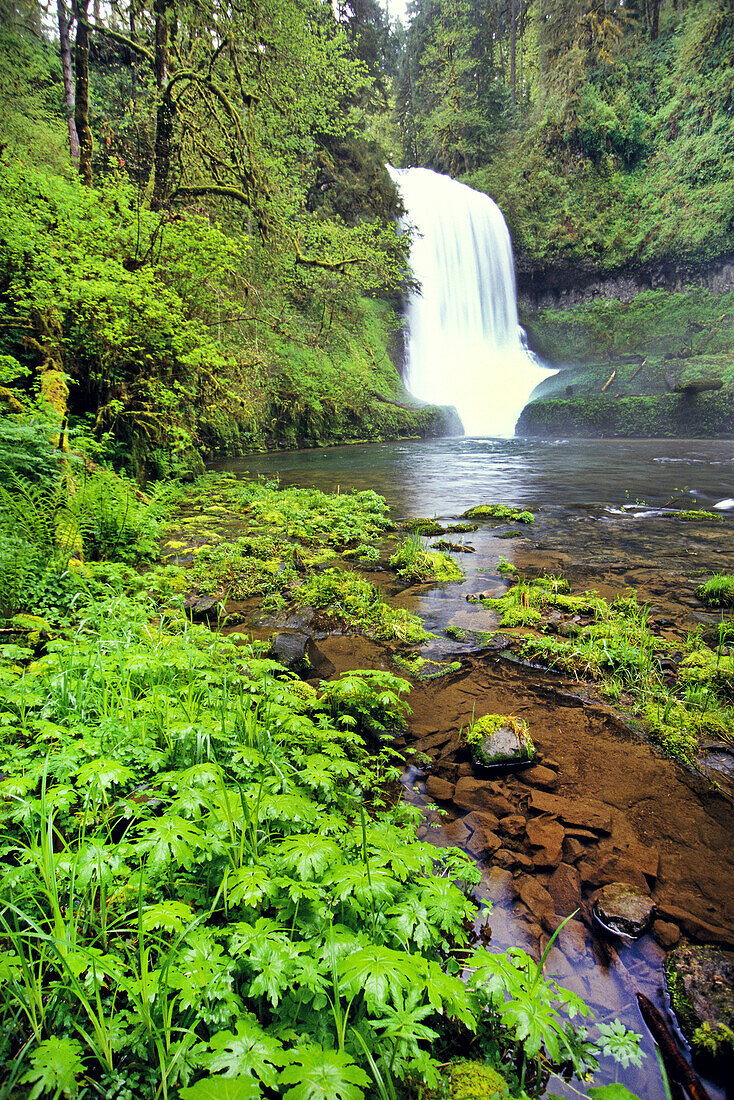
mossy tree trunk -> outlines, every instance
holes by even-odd
[[[71,55],[69,32],[71,21],[68,16],[64,0],[57,0],[57,12],[58,18],[60,50],[62,65],[65,107],[69,137],[70,153],[73,163],[78,167],[80,155],[80,148],[75,119],[75,99],[74,78]]]
[[[92,158],[93,144],[89,118],[89,37],[88,10],[89,0],[74,0],[74,12],[77,24],[74,58],[75,70],[75,121],[79,144],[79,175],[86,186],[92,186]]]
[[[156,115],[156,126],[154,160],[154,185],[151,205],[153,209],[163,209],[170,195],[171,152],[174,120],[174,105],[168,85],[169,57],[169,16],[167,0],[155,0],[154,8],[155,16],[155,72],[158,101]]]

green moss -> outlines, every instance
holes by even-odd
[[[462,1061],[450,1065],[445,1072],[448,1083],[448,1092],[449,1100],[502,1100],[509,1095],[509,1086],[503,1077],[493,1068],[481,1063],[469,1061]]]
[[[707,522],[722,522],[723,518],[719,513],[703,510],[693,509],[687,510],[679,510],[666,513],[667,518],[674,518],[686,521]]]
[[[429,636],[418,617],[401,608],[393,608],[381,601],[377,590],[368,582],[349,572],[331,569],[313,575],[292,594],[299,605],[317,609],[334,622],[344,626],[359,629],[377,639],[415,643],[426,640]]]
[[[424,518],[414,518],[407,521],[403,526],[406,531],[424,536],[432,536],[444,533],[444,527],[435,520]]]
[[[493,519],[499,522],[518,522],[528,524],[534,523],[535,517],[531,512],[518,510],[510,507],[496,504],[482,504],[473,507],[462,514],[462,518]]]
[[[497,566],[497,571],[503,575],[516,573],[517,571],[516,566],[501,556]]]
[[[472,724],[465,735],[465,744],[471,749],[473,758],[480,764],[492,766],[532,759],[535,755],[536,750],[530,737],[527,723],[521,719],[510,715],[489,714],[482,717]],[[515,735],[517,747],[507,751],[499,750],[491,744],[493,736],[503,729],[508,729]]]

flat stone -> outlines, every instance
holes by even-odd
[[[545,766],[538,764],[518,772],[517,777],[521,782],[529,786],[541,788],[547,790],[553,789],[557,786],[558,778],[556,772]]]
[[[536,920],[541,921],[544,914],[554,913],[554,904],[550,893],[534,878],[530,876],[524,876],[517,882],[518,893],[521,900],[526,906]]]
[[[581,903],[581,880],[578,870],[574,867],[565,863],[561,863],[552,874],[548,883],[548,890],[553,899],[556,913],[564,917],[578,909]]]
[[[495,832],[499,825],[499,821],[496,815],[488,812],[478,811],[472,811],[463,818],[464,823],[470,830],[474,830],[478,828],[483,828],[491,832]]]
[[[530,793],[529,808],[540,813],[546,813],[558,817],[564,824],[587,829],[600,833],[611,833],[612,829],[611,811],[602,803],[597,801],[569,799],[542,791],[534,790]]]
[[[734,928],[713,925],[691,913],[673,905],[662,902],[657,905],[657,915],[664,920],[673,922],[679,926],[686,935],[703,942],[719,944],[725,946],[734,945]]]
[[[665,968],[666,980],[672,1003],[682,1030],[696,1052],[712,1054],[722,1058],[734,1055],[734,954],[708,945],[702,946],[684,944],[675,948],[667,958]],[[712,1050],[712,1043],[719,1049]]]
[[[455,785],[445,779],[431,774],[426,781],[426,792],[430,797],[440,801],[451,801],[454,795]]]
[[[513,806],[503,794],[495,792],[494,785],[490,781],[482,780],[467,776],[458,779],[453,799],[455,805],[468,810],[478,810],[492,813],[499,817],[507,816],[513,812]]]
[[[660,859],[659,854],[656,850],[637,844],[632,844],[620,850],[620,860],[626,858],[645,876],[655,880],[658,876]]]
[[[563,828],[558,822],[549,818],[529,820],[526,829],[528,840],[532,848],[537,850],[533,852],[533,864],[539,868],[554,868],[560,864],[562,857],[562,847],[565,834]]]
[[[432,750],[445,745],[451,736],[450,732],[438,732],[425,737],[411,745],[411,751],[415,753],[421,752],[430,754]]]
[[[614,882],[602,888],[598,893],[593,904],[593,913],[604,927],[618,934],[635,939],[640,937],[649,925],[655,906],[651,898],[643,894],[635,887],[628,883]]]
[[[489,858],[494,852],[501,848],[502,843],[499,837],[489,830],[479,827],[471,835],[466,845],[467,850],[477,858],[481,860]]]
[[[526,818],[521,815],[514,814],[506,816],[502,819],[500,827],[501,831],[510,838],[518,839],[525,834],[526,826]]]
[[[458,819],[443,827],[445,834],[451,845],[455,845],[464,847],[472,834],[462,819]]]
[[[677,925],[673,923],[660,920],[655,920],[652,925],[652,933],[657,943],[663,948],[667,950],[677,945],[681,939],[681,932]]]
[[[470,762],[464,762],[458,765],[458,778],[467,777],[473,777],[473,768]]]

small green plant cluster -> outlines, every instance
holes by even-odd
[[[464,741],[477,762],[489,766],[518,761],[530,761],[535,755],[536,750],[529,733],[529,727],[524,720],[512,715],[490,714],[481,717],[470,726],[463,736]],[[493,736],[504,730],[508,731],[513,742],[512,748],[508,750],[505,745],[499,750],[491,745]]]
[[[473,507],[462,514],[462,518],[487,520],[492,519],[499,522],[531,524],[535,522],[535,517],[533,513],[497,504],[482,504]]]
[[[393,608],[381,600],[378,592],[372,584],[353,573],[336,569],[327,569],[311,575],[306,582],[293,592],[298,605],[317,609],[335,625],[356,628],[377,639],[414,643],[425,641],[429,636],[423,626],[421,619],[403,608]]]
[[[707,606],[718,608],[734,608],[734,575],[726,574],[716,574],[697,588],[696,595]]]
[[[504,556],[500,556],[500,558],[497,567],[498,572],[503,575],[510,575],[516,573],[517,569],[513,563],[504,558]]]
[[[388,561],[401,578],[412,583],[425,583],[432,582],[443,583],[463,580],[463,572],[450,556],[440,551],[431,551],[426,549],[417,537],[403,539]]]

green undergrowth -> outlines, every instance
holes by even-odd
[[[533,581],[521,580],[502,597],[480,601],[500,616],[500,628],[522,628],[513,645],[522,658],[597,684],[601,694],[644,720],[652,740],[671,756],[695,764],[701,741],[715,739],[731,744],[734,715],[734,664],[728,631],[720,631],[718,648],[708,646],[699,632],[672,642],[657,636],[649,621],[649,607],[639,603],[634,593],[624,594],[609,602],[593,592],[570,594],[566,580],[544,576]]]
[[[186,491],[185,504],[166,542],[167,560],[189,564],[190,588],[201,597],[211,597],[219,601],[256,599],[264,613],[277,614],[288,608],[312,608],[318,613],[323,626],[330,629],[357,629],[377,639],[416,644],[428,637],[419,618],[406,610],[388,606],[375,586],[350,567],[353,560],[358,565],[372,565],[381,555],[373,540],[384,538],[392,529],[385,499],[370,491],[329,495],[313,489],[281,488],[276,482],[241,481],[231,477],[208,476]],[[448,570],[443,555],[435,555],[439,567]],[[433,568],[433,580],[447,578]]]
[[[636,1037],[601,1024],[593,1038],[573,1021],[589,1013],[577,996],[557,986],[525,952],[473,952],[467,940],[476,910],[468,895],[479,869],[456,849],[441,851],[416,839],[417,812],[392,794],[401,763],[388,741],[405,723],[407,683],[385,672],[351,672],[314,690],[236,635],[221,637],[170,608],[172,570],[144,578],[124,565],[87,565],[88,586],[68,625],[43,645],[4,644],[0,714],[0,850],[2,854],[0,928],[0,1089],[21,1100],[45,1096],[132,1098],[342,1100],[400,1096],[440,1084],[441,1065],[469,1044],[507,1080],[507,1093],[521,1098],[541,1092],[547,1066],[569,1065],[584,1078],[602,1053],[639,1062]],[[364,739],[383,746],[370,754]]]

